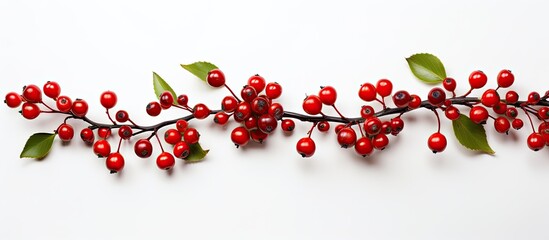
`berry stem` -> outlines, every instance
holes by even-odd
[[[464,98],[468,96],[473,90],[473,88],[470,88],[465,94],[460,97],[463,97]]]
[[[536,132],[534,126],[532,119],[528,111],[523,107],[520,108],[525,112],[525,113],[529,120],[533,133],[535,133]]]
[[[346,117],[344,117],[335,105],[336,104],[332,105],[332,106],[337,113],[341,118],[346,120]]]
[[[432,110],[434,113],[436,117],[437,121],[437,123],[438,127],[437,132],[440,133],[441,127],[441,122],[440,117],[437,111],[437,108],[433,108]]]
[[[114,124],[112,125],[116,125],[116,123],[111,117],[109,111],[109,109],[106,109],[106,113],[108,117],[108,119]]]
[[[156,138],[160,147],[162,152],[165,152],[163,148],[163,146],[159,137],[158,136],[157,132],[155,130],[154,135]]]
[[[42,101],[41,103],[47,108],[52,111],[56,111],[54,109],[49,106],[44,102]]]
[[[229,90],[232,95],[236,98],[238,102],[242,102],[240,98],[239,100],[239,98],[232,90],[227,84],[224,84],[224,87]]]

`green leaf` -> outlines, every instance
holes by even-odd
[[[493,155],[495,152],[489,145],[487,139],[486,133],[483,125],[475,123],[468,117],[462,114],[461,113],[460,117],[452,122],[455,135],[459,142],[465,147],[471,150],[478,151]]]
[[[190,145],[190,155],[184,160],[188,163],[195,163],[203,161],[203,160],[206,156],[208,154],[209,150],[204,150],[199,143],[194,144]]]
[[[436,84],[440,83],[447,77],[445,69],[441,61],[435,56],[431,54],[425,53],[422,53],[413,55],[406,59],[413,74],[420,80],[426,83],[431,84]]]
[[[27,141],[23,150],[20,155],[20,158],[31,158],[40,159],[45,157],[49,152],[51,148],[56,135],[52,133],[36,133],[31,136]]]
[[[171,92],[174,98],[174,104],[177,104],[177,97],[178,97],[175,92],[170,86],[170,85],[161,78],[157,73],[153,72],[153,84],[155,93],[157,96],[157,98],[160,98],[160,95],[166,91],[167,91]]]
[[[182,67],[200,79],[204,81],[208,80],[207,79],[208,72],[214,69],[218,69],[218,67],[211,63],[207,62],[196,62],[194,63],[186,65],[182,64],[181,65]]]

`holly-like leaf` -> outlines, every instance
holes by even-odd
[[[436,84],[440,83],[447,77],[445,69],[441,61],[435,56],[431,54],[425,53],[422,53],[413,55],[406,59],[413,74],[420,80],[426,83],[431,84]]]
[[[206,156],[208,154],[209,150],[204,150],[199,143],[197,143],[189,146],[190,148],[190,152],[189,156],[184,160],[188,163],[195,163],[203,161],[203,160]]]
[[[167,91],[171,92],[174,98],[174,104],[177,104],[177,96],[175,92],[170,86],[170,85],[161,78],[157,73],[153,72],[153,84],[155,93],[158,99],[159,97],[160,99],[160,95],[166,91]]]
[[[208,80],[207,79],[208,72],[214,69],[218,69],[219,68],[215,65],[211,63],[207,62],[196,62],[191,64],[185,65],[186,64],[181,64],[182,67],[200,79],[204,81]]]
[[[30,158],[41,159],[45,157],[49,153],[56,135],[52,133],[36,133],[31,136],[27,141],[25,145],[23,150],[20,155],[20,158]]]
[[[487,139],[486,133],[483,125],[475,123],[468,117],[462,114],[461,113],[460,117],[452,122],[455,135],[461,145],[471,150],[477,151],[481,151],[485,153],[493,155],[495,152],[489,145]]]

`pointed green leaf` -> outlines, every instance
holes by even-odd
[[[200,79],[204,81],[208,80],[207,79],[208,72],[214,69],[218,69],[218,67],[211,63],[207,62],[196,62],[194,63],[186,65],[182,64],[181,65],[182,67]]]
[[[160,99],[160,95],[166,91],[167,91],[171,92],[174,98],[174,104],[177,104],[177,97],[178,97],[175,92],[170,86],[170,85],[161,78],[157,73],[153,72],[153,84],[155,93],[158,99],[159,97]]]
[[[426,83],[431,84],[436,84],[440,83],[447,77],[445,69],[441,61],[435,56],[431,54],[425,53],[422,53],[413,55],[406,59],[413,74],[420,80]]]
[[[23,150],[20,155],[20,158],[31,158],[40,159],[45,157],[49,152],[51,148],[56,135],[52,133],[36,133],[31,136],[27,141],[25,145]]]
[[[203,161],[203,160],[206,156],[208,154],[209,150],[204,150],[199,143],[194,144],[190,145],[190,155],[184,160],[188,163],[195,163]]]
[[[477,151],[481,151],[492,155],[496,153],[494,151],[489,145],[487,139],[486,133],[483,125],[475,123],[468,117],[462,114],[461,113],[460,117],[452,122],[455,135],[461,145],[471,150]]]

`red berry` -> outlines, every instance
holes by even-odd
[[[59,96],[56,100],[56,105],[59,111],[64,112],[68,112],[71,110],[72,106],[72,101],[69,97],[65,96]]]
[[[227,122],[228,124],[229,116],[225,112],[219,112],[215,114],[213,122],[214,121],[216,124],[224,126]]]
[[[150,102],[146,107],[146,111],[149,115],[154,117],[159,115],[162,109],[160,103],[156,102]]]
[[[349,127],[345,127],[338,132],[337,138],[338,142],[342,148],[346,148],[353,147],[356,141],[357,136],[355,130]]]
[[[79,117],[83,117],[87,114],[88,110],[88,105],[86,101],[81,99],[76,99],[72,105],[71,110],[71,111],[75,116]]]
[[[151,142],[147,139],[141,139],[137,141],[134,146],[134,151],[137,156],[141,158],[147,158],[151,156],[152,154],[153,148]]]
[[[407,91],[401,90],[396,92],[395,93],[392,98],[395,105],[400,108],[403,107],[407,107],[412,99],[410,95]]]
[[[22,105],[21,115],[22,114],[24,118],[31,120],[36,118],[40,115],[41,111],[37,105],[33,103],[32,103],[27,102]]]
[[[283,121],[282,119],[281,127],[284,132],[292,132],[295,128],[295,122],[291,119],[284,119]]]
[[[431,89],[428,95],[428,99],[429,103],[435,106],[440,106],[445,102],[446,98],[446,94],[443,89],[437,87],[432,89]]]
[[[268,135],[268,134],[258,129],[255,129],[250,131],[250,137],[253,141],[261,144],[267,139]]]
[[[101,158],[109,156],[109,155],[111,152],[111,147],[109,143],[105,140],[97,140],[93,146],[93,150],[96,155]]]
[[[82,129],[80,134],[81,138],[85,143],[89,144],[93,144],[94,140],[95,142],[95,137],[93,131],[89,128],[86,128]]]
[[[238,102],[236,98],[232,96],[227,96],[225,97],[224,97],[221,103],[221,109],[227,113],[231,113],[235,111],[238,105]]]
[[[393,86],[390,80],[386,79],[382,79],[377,82],[376,87],[377,93],[382,97],[386,97],[390,95],[391,95],[393,87]]]
[[[459,109],[453,106],[450,106],[446,108],[445,112],[445,116],[450,120],[456,120],[460,117],[460,113]]]
[[[270,105],[268,112],[268,114],[272,116],[276,119],[279,120],[282,118],[284,114],[284,110],[282,105],[278,103],[274,103]]]
[[[173,153],[176,158],[180,158],[182,159],[187,158],[190,154],[190,148],[188,144],[182,141],[180,141],[174,146]]]
[[[385,121],[381,123],[383,124],[382,125],[380,133],[387,134],[385,135],[390,134],[391,134],[392,130],[391,122],[389,121]]]
[[[110,172],[111,174],[119,172],[124,168],[125,162],[123,157],[119,152],[115,152],[115,153],[110,154],[106,160],[106,166],[109,171],[110,169]]]
[[[257,97],[251,102],[250,106],[251,105],[252,112],[258,115],[260,115],[268,113],[270,105],[269,101],[265,98],[261,97]]]
[[[518,116],[518,112],[516,108],[514,107],[509,107],[508,109],[507,107],[506,113],[505,111],[506,116],[513,119],[517,117]]]
[[[120,138],[126,140],[127,140],[132,136],[133,132],[133,131],[130,126],[122,126],[121,128],[120,126],[118,133]]]
[[[370,83],[365,83],[361,85],[361,87],[358,93],[360,98],[363,100],[368,102],[373,101],[376,99],[376,93],[377,95],[376,89],[374,85]]]
[[[266,85],[266,82],[264,78],[257,74],[248,79],[248,85],[252,87],[256,90],[257,93],[259,93],[263,91]]]
[[[176,127],[179,132],[182,133],[186,130],[188,126],[188,122],[185,120],[181,119],[176,122]]]
[[[224,85],[225,83],[225,76],[224,74],[221,70],[217,69],[212,69],[214,70],[209,71],[207,75],[207,82],[210,86],[215,87],[220,87]]]
[[[165,132],[164,136],[164,140],[169,144],[174,145],[179,142],[180,142],[182,137],[179,131],[175,129],[169,129]]]
[[[252,115],[251,105],[247,102],[240,102],[237,107],[237,108],[234,113],[234,117],[235,121],[240,122],[242,122],[247,119]]]
[[[542,122],[539,126],[538,131],[543,137],[545,141],[546,146],[549,146],[549,122]]]
[[[396,118],[391,119],[391,124],[392,134],[395,135],[399,133],[403,130],[404,126],[404,122],[400,117],[396,117]]]
[[[335,133],[337,134],[347,125],[343,124],[338,124],[334,129]]]
[[[265,133],[269,134],[275,130],[278,124],[276,119],[272,116],[268,114],[265,114],[258,117],[257,122],[258,129]]]
[[[489,115],[488,112],[485,107],[479,106],[475,106],[471,108],[469,115],[470,119],[474,122],[478,124],[482,124],[485,123]]]
[[[61,90],[60,85],[56,82],[52,81],[48,81],[43,87],[43,91],[45,95],[53,99],[56,99],[60,94]]]
[[[200,136],[199,132],[194,128],[187,128],[184,133],[183,136],[184,141],[188,144],[192,145],[193,144],[198,143]]]
[[[530,149],[534,151],[538,151],[542,149],[546,144],[545,145],[545,140],[543,136],[539,133],[531,133],[527,139],[527,144]]]
[[[174,167],[175,163],[175,159],[174,157],[171,153],[167,152],[163,152],[157,157],[156,162],[158,168],[162,170],[168,170]]]
[[[504,88],[510,87],[514,82],[514,77],[513,73],[509,70],[501,70],[498,75],[497,78],[497,82],[499,87]]]
[[[514,118],[516,119],[513,119],[512,123],[512,127],[517,130],[520,130],[523,126],[524,124],[522,120],[518,118]]]
[[[116,121],[121,122],[119,123],[124,123],[129,120],[129,114],[126,112],[128,111],[120,110],[115,114]]]
[[[471,88],[476,89],[481,88],[485,86],[487,82],[487,77],[482,71],[478,70],[472,72],[469,77],[469,83],[471,87]]]
[[[509,104],[513,104],[515,103],[519,100],[519,96],[517,92],[511,90],[506,93],[506,102]]]
[[[442,134],[438,132],[434,133],[428,138],[428,146],[433,153],[443,152],[445,149],[447,145],[447,141],[445,136]]]
[[[408,106],[411,109],[418,109],[416,108],[420,107],[421,103],[421,99],[418,95],[412,94],[411,96],[411,100]]]
[[[504,117],[498,117],[494,122],[494,126],[497,132],[502,133],[508,133],[509,128],[510,130],[511,125],[508,119]]]
[[[159,100],[159,102],[161,106],[161,108],[166,109],[170,108],[174,103],[174,98],[173,94],[169,91],[165,91],[160,95]]]
[[[326,87],[321,87],[321,90],[320,90],[318,95],[322,103],[329,106],[334,105],[337,98],[337,93],[334,87],[330,86],[324,86]]]
[[[329,131],[330,127],[330,125],[328,121],[322,121],[318,123],[317,127],[320,132],[325,132]]]
[[[74,136],[74,130],[72,126],[68,124],[64,123],[60,125],[57,130],[57,133],[59,137],[62,141],[67,142],[71,140]]]
[[[178,96],[177,101],[179,105],[183,106],[187,106],[188,102],[189,99],[187,95],[183,94],[182,94]]]
[[[200,119],[204,119],[208,117],[210,113],[210,110],[205,104],[199,103],[195,105],[193,109],[193,114],[195,118]]]
[[[244,86],[242,90],[241,91],[241,96],[244,101],[250,103],[255,99],[258,95],[256,91],[253,87],[249,86]]]
[[[23,97],[30,103],[38,103],[42,102],[42,93],[39,87],[35,85],[29,85],[25,87],[23,91]]]
[[[542,108],[538,109],[538,116],[542,119],[546,120],[549,119],[549,107],[540,107]]]
[[[112,132],[110,128],[99,128],[98,130],[98,134],[99,138],[106,139],[110,137]]]
[[[114,92],[110,91],[106,91],[102,93],[100,99],[101,105],[107,109],[111,109],[112,108],[116,105],[117,101],[117,96]]]
[[[250,135],[248,131],[248,130],[243,127],[236,127],[231,133],[231,139],[232,141],[237,147],[244,146],[248,143],[250,139]]]
[[[309,137],[306,137],[302,138],[297,142],[296,147],[297,152],[304,158],[306,157],[310,157],[314,155],[316,148],[316,147],[315,143],[313,139]]]
[[[528,101],[527,99],[528,104],[532,104],[533,105],[537,104],[540,100],[541,97],[540,97],[539,93],[535,92],[531,92],[528,96]]]
[[[366,105],[361,107],[361,113],[360,111],[361,116],[363,119],[367,119],[373,116],[374,116],[375,112],[373,108],[374,107],[368,106],[370,105]]]
[[[444,89],[450,92],[454,92],[456,88],[457,85],[455,79],[451,78],[445,78],[443,81],[443,85]]]
[[[493,107],[493,111],[498,114],[505,114],[505,113],[507,109],[507,104],[504,104],[506,103],[499,101],[501,102],[499,102],[495,105]]]
[[[387,147],[389,143],[389,139],[388,138],[385,134],[381,133],[379,134],[378,134],[373,138],[372,143],[373,147],[378,150],[383,150]]]
[[[257,127],[257,117],[253,116],[250,116],[249,118],[244,121],[244,127],[249,130],[256,129]]]
[[[500,98],[499,95],[496,90],[492,89],[487,89],[483,94],[481,98],[481,103],[487,107],[492,107],[496,105],[496,104],[500,102]]]
[[[366,132],[369,136],[373,136],[379,134],[381,131],[382,126],[382,122],[376,117],[372,117],[368,119],[367,119],[364,124],[364,128]]]
[[[322,107],[322,102],[318,96],[314,95],[310,95],[306,97],[306,98],[303,102],[302,106],[305,112],[311,115],[316,115],[321,113]]]
[[[5,103],[11,108],[16,108],[20,106],[22,102],[21,96],[18,94],[14,92],[11,92],[6,95],[4,103]]]
[[[372,153],[374,148],[370,139],[366,137],[362,137],[358,139],[355,145],[355,151],[360,155],[364,157],[365,157],[371,154]]]
[[[268,83],[265,89],[265,93],[269,99],[275,99],[281,96],[282,90],[282,86],[279,84],[275,82],[273,83]]]

